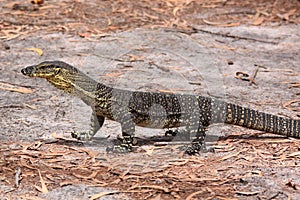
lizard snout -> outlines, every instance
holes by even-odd
[[[21,71],[22,74],[25,75],[30,75],[32,73],[33,67],[30,66],[30,67],[23,68]]]

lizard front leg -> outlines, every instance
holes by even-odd
[[[90,129],[88,132],[75,132],[71,133],[71,136],[79,140],[89,140],[96,134],[99,129],[103,126],[105,118],[102,116],[100,116],[96,115],[95,111],[93,111],[91,116],[91,120]]]

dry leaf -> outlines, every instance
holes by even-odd
[[[135,185],[137,186],[133,186],[128,190],[139,189],[152,189],[161,190],[165,192],[166,193],[170,192],[171,191],[167,188],[157,185]]]
[[[32,51],[37,52],[39,56],[42,56],[43,54],[43,50],[39,48],[26,48],[26,50],[28,50]]]
[[[300,99],[295,99],[297,100],[291,100],[287,102],[283,103],[283,107],[289,110],[294,111],[298,111],[297,106],[296,106],[293,104],[300,103]]]
[[[26,88],[9,88],[1,87],[0,85],[0,90],[5,90],[15,92],[23,93],[28,94],[33,93],[33,90]]]
[[[78,33],[79,36],[83,38],[87,38],[91,37],[91,34],[89,33]]]
[[[287,157],[299,157],[300,155],[300,151],[296,152],[294,152],[286,156]]]
[[[37,108],[37,106],[33,106],[26,103],[23,103],[24,106],[34,110],[38,109]]]
[[[217,22],[214,22],[204,19],[203,18],[203,22],[210,25],[218,25],[221,23]]]
[[[34,4],[40,5],[44,3],[44,0],[30,0],[31,3]]]
[[[178,7],[175,7],[173,10],[173,14],[176,18],[177,16],[177,12],[182,8]]]
[[[25,195],[22,195],[18,196],[22,198],[20,199],[33,200],[46,200],[46,199],[35,196],[28,196],[26,193]]]
[[[57,139],[66,139],[64,138],[61,136],[60,136],[55,132],[54,132],[50,135],[54,138]]]
[[[98,199],[104,196],[114,194],[119,193],[119,191],[112,191],[108,192],[102,192],[91,196],[89,200],[93,200]]]
[[[234,154],[230,154],[226,156],[222,157],[221,161],[222,160],[223,161],[228,159],[234,157],[238,156],[240,153],[241,152],[238,152]]]
[[[240,24],[240,22],[232,23],[224,23],[226,24],[218,22],[214,22],[204,19],[203,18],[203,22],[210,25],[224,27],[228,27],[239,26]]]
[[[124,73],[118,72],[120,73],[117,72],[115,73],[105,74],[102,76],[113,77],[117,77],[123,74]]]
[[[151,147],[146,149],[146,154],[150,156],[153,154],[155,147]]]
[[[288,12],[284,14],[277,14],[278,17],[287,21],[288,21],[290,16],[294,14],[297,10],[298,9],[293,9]]]
[[[33,93],[33,90],[25,87],[19,86],[13,84],[2,82],[0,82],[0,90],[5,90],[15,92],[23,93],[25,94],[29,94]]]
[[[236,194],[248,196],[252,196],[260,193],[263,191],[246,192],[242,191],[236,191]]]
[[[240,26],[240,22],[238,22],[234,23],[222,24],[221,24],[217,26],[225,27],[229,27]]]
[[[52,137],[59,140],[63,140],[67,141],[78,142],[78,140],[76,139],[70,138],[66,138],[62,136],[60,136],[56,133],[55,132],[51,134]]]
[[[160,90],[159,91],[159,92],[164,93],[170,93],[171,94],[175,92],[172,90],[166,90],[162,89]]]
[[[64,181],[59,183],[60,187],[66,186],[69,185],[73,185],[74,183],[75,182],[70,180],[66,180]]]
[[[190,200],[194,198],[193,197],[206,191],[202,190],[201,190],[196,192],[195,192],[189,195],[186,199],[186,200]]]
[[[264,18],[263,17],[259,17],[255,19],[252,24],[253,25],[257,26],[262,24],[264,22]]]
[[[45,183],[41,175],[41,173],[39,169],[38,171],[39,175],[41,184],[42,186],[42,188],[38,187],[40,186],[35,186],[38,190],[45,194],[49,192]]]
[[[130,58],[129,59],[130,62],[143,61],[144,59],[144,57],[143,56],[133,55],[129,55]]]
[[[161,200],[162,198],[161,199],[161,194],[156,195],[155,197],[148,199],[151,200]]]

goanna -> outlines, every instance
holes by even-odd
[[[215,98],[193,95],[132,91],[114,88],[95,81],[74,67],[64,62],[58,61],[46,61],[36,65],[27,67],[21,70],[22,74],[32,77],[44,78],[57,88],[78,97],[91,107],[93,111],[91,118],[91,126],[89,132],[77,133],[72,133],[72,137],[82,140],[87,140],[94,136],[104,123],[105,118],[119,122],[122,130],[122,144],[113,146],[113,151],[122,152],[132,151],[135,140],[134,139],[135,126],[154,128],[171,128],[185,126],[186,132],[192,140],[191,144],[187,146],[185,152],[188,154],[195,154],[204,148],[205,131],[208,126],[213,123],[227,123],[264,131],[285,136],[299,138],[300,136],[300,120],[294,120],[262,112],[219,100]]]

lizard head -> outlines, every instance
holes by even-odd
[[[46,79],[55,77],[56,76],[63,76],[67,74],[70,75],[74,75],[78,74],[79,71],[77,69],[66,63],[61,61],[45,61],[37,65],[29,66],[21,70],[22,73],[27,76],[31,77],[46,78]]]
[[[40,78],[44,78],[46,79],[52,84],[56,87],[64,90],[73,86],[73,83],[78,76],[80,72],[79,70],[78,70],[74,67],[64,62],[60,61],[46,61],[37,65],[29,66],[21,70],[22,73],[27,76],[31,77]]]

